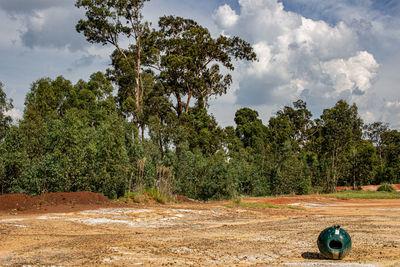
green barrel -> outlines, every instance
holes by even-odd
[[[335,226],[337,225],[327,228],[321,232],[319,236],[317,241],[318,247],[322,255],[327,258],[332,259],[342,259],[347,256],[350,252],[352,247],[351,237],[345,230],[341,229],[339,225]]]

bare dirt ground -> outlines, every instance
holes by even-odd
[[[186,202],[172,205],[119,203],[109,201],[97,194],[86,192],[80,193],[56,194],[33,198],[22,195],[10,195],[0,196],[0,266],[14,265],[111,266],[369,266],[400,266],[400,200],[343,200],[324,198],[318,195],[271,198],[251,198],[243,200],[244,203],[268,203],[276,205],[280,208],[234,208],[221,205],[228,202],[218,202],[206,203]],[[349,256],[340,261],[325,260],[319,255],[316,240],[320,232],[333,224],[339,224],[352,236],[353,248]],[[17,206],[14,198],[20,198]]]

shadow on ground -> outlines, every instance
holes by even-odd
[[[311,252],[303,252],[301,256],[305,259],[327,259],[320,254],[321,253]]]

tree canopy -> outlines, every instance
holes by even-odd
[[[7,98],[5,93],[3,90],[3,84],[0,80],[0,139],[1,141],[4,137],[8,128],[10,127],[10,124],[12,120],[10,116],[5,114],[7,113],[6,112],[13,108],[12,102],[8,99]]]

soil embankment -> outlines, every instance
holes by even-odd
[[[64,212],[70,210],[93,208],[110,205],[111,201],[101,194],[90,192],[72,192],[70,193],[49,193],[37,196],[31,196],[24,194],[12,194],[0,195],[0,212],[30,213],[45,212]]]

